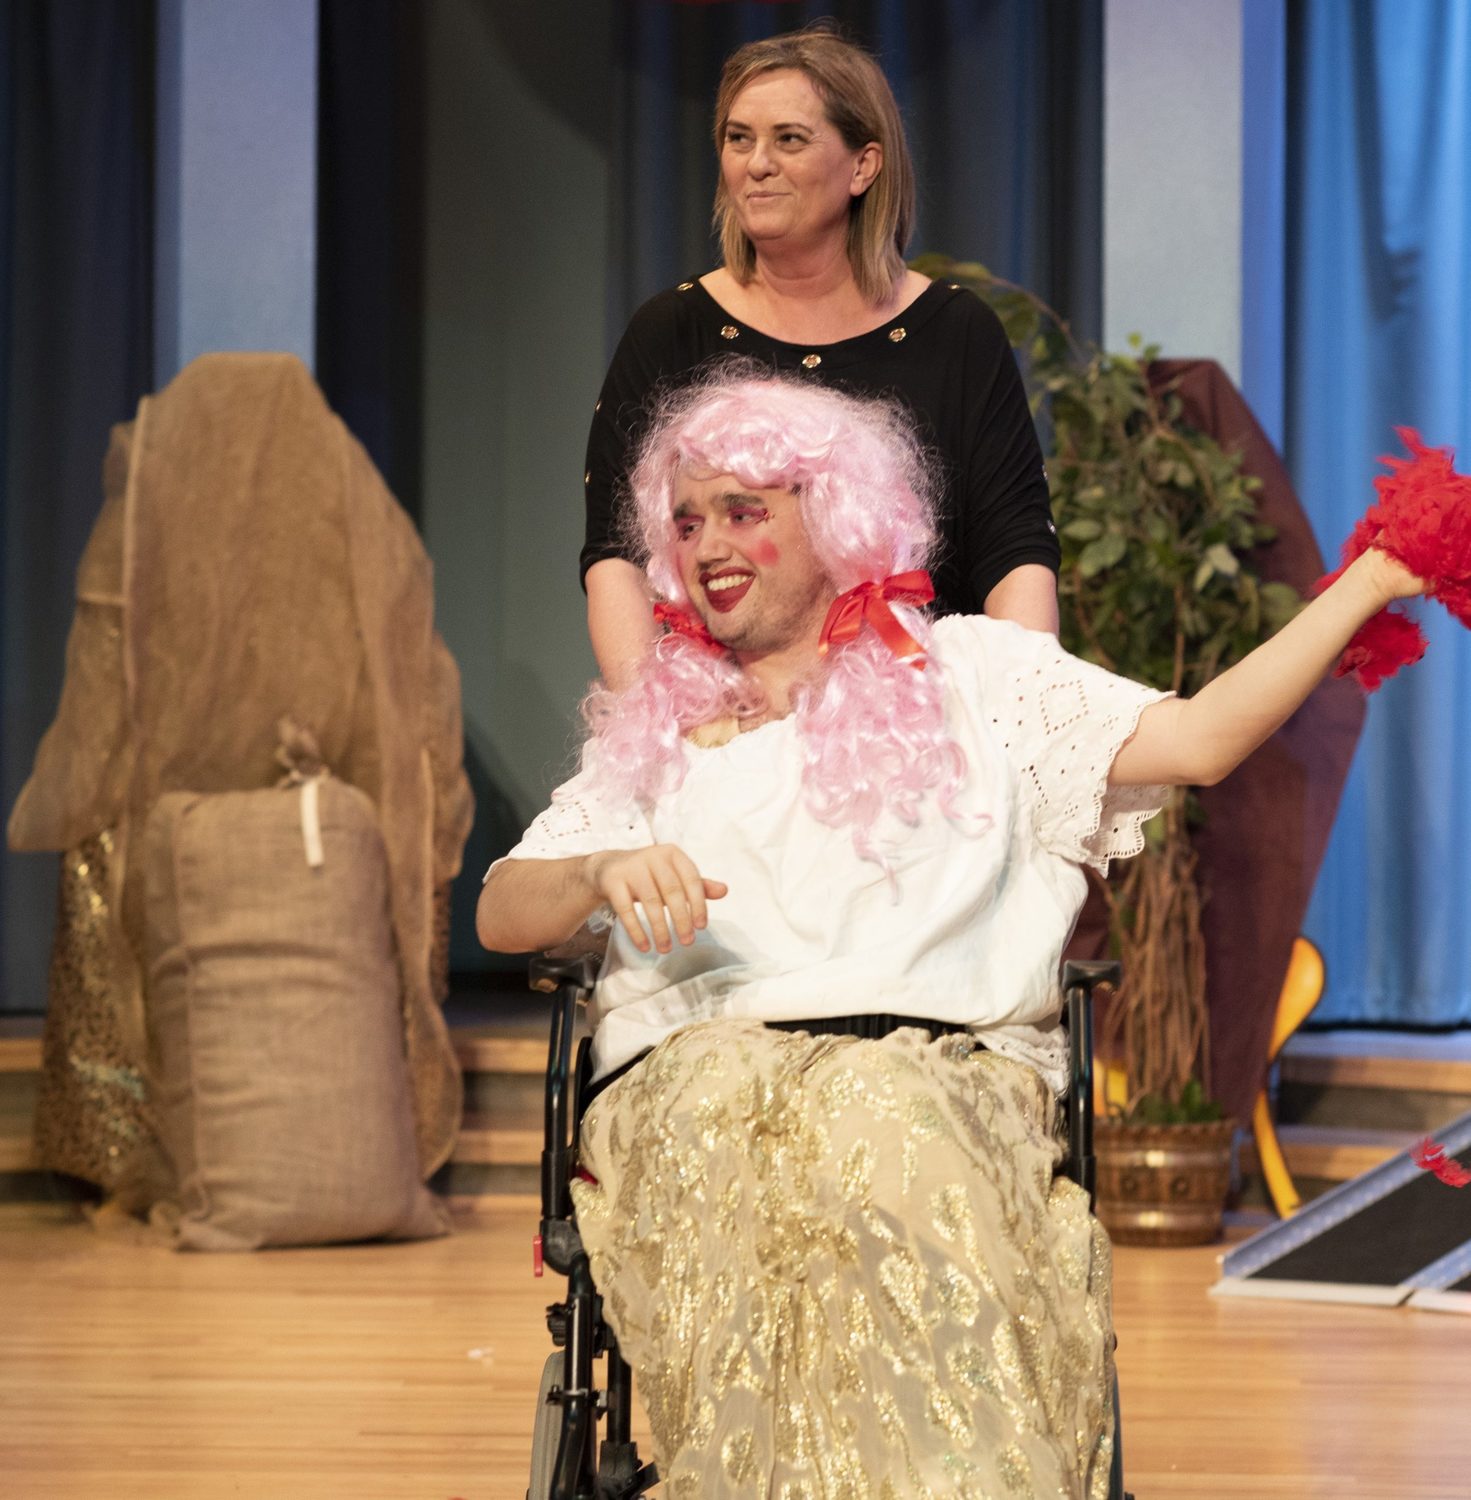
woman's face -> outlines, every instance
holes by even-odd
[[[882,164],[882,149],[875,141],[851,150],[827,117],[820,98],[805,74],[791,68],[759,74],[734,99],[725,128],[721,152],[721,169],[726,191],[739,225],[759,250],[777,241],[797,246],[846,231],[851,202],[871,185]]]

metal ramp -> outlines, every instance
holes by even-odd
[[[1406,1150],[1305,1205],[1291,1217],[1267,1228],[1223,1255],[1221,1278],[1211,1290],[1214,1296],[1272,1298],[1413,1307],[1471,1314],[1471,1189],[1453,1189],[1416,1165]],[[1471,1168],[1471,1116],[1469,1112],[1434,1134],[1450,1157]]]

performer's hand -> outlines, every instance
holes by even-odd
[[[707,901],[723,897],[729,888],[721,882],[703,878],[688,855],[674,845],[665,844],[632,851],[607,851],[586,856],[583,876],[598,895],[610,905],[638,950],[647,953],[651,945],[634,903],[641,904],[657,952],[666,953],[672,950],[671,928],[681,944],[692,944],[697,930],[707,927]]]
[[[1397,599],[1416,597],[1424,594],[1429,586],[1427,581],[1417,576],[1392,556],[1376,547],[1371,547],[1352,563],[1351,568],[1360,571],[1375,594],[1385,605]]]

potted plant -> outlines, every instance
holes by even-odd
[[[1062,550],[1059,589],[1062,642],[1069,651],[1126,676],[1188,697],[1286,623],[1302,604],[1290,586],[1261,582],[1243,560],[1273,534],[1256,519],[1258,481],[1242,472],[1239,457],[1181,420],[1179,398],[1148,378],[1157,350],[1134,339],[1127,354],[1108,353],[1080,342],[1057,314],[1032,294],[972,264],[929,255],[916,262],[917,270],[971,287],[995,309],[1018,353],[1045,436],[1053,508]],[[1227,1185],[1232,1124],[1209,1099],[1209,1040],[1200,890],[1190,835],[1199,807],[1189,788],[1178,788],[1145,830],[1146,848],[1107,884],[1111,948],[1123,965],[1124,981],[1099,1023],[1099,1053],[1122,1074],[1122,1089],[1097,1129],[1099,1214],[1115,1239],[1125,1243],[1197,1243],[1216,1237]]]

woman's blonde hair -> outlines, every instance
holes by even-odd
[[[884,74],[871,54],[831,30],[817,26],[751,43],[734,52],[724,66],[715,105],[714,134],[718,156],[723,150],[725,131],[735,98],[759,74],[788,68],[804,73],[821,100],[827,117],[850,150],[857,151],[872,140],[882,148],[883,158],[880,173],[851,207],[846,251],[860,294],[871,303],[882,303],[892,294],[905,270],[904,254],[912,231],[915,210],[914,173],[897,104]],[[741,285],[750,282],[755,270],[755,248],[737,221],[722,175],[716,192],[714,216],[726,267]]]

